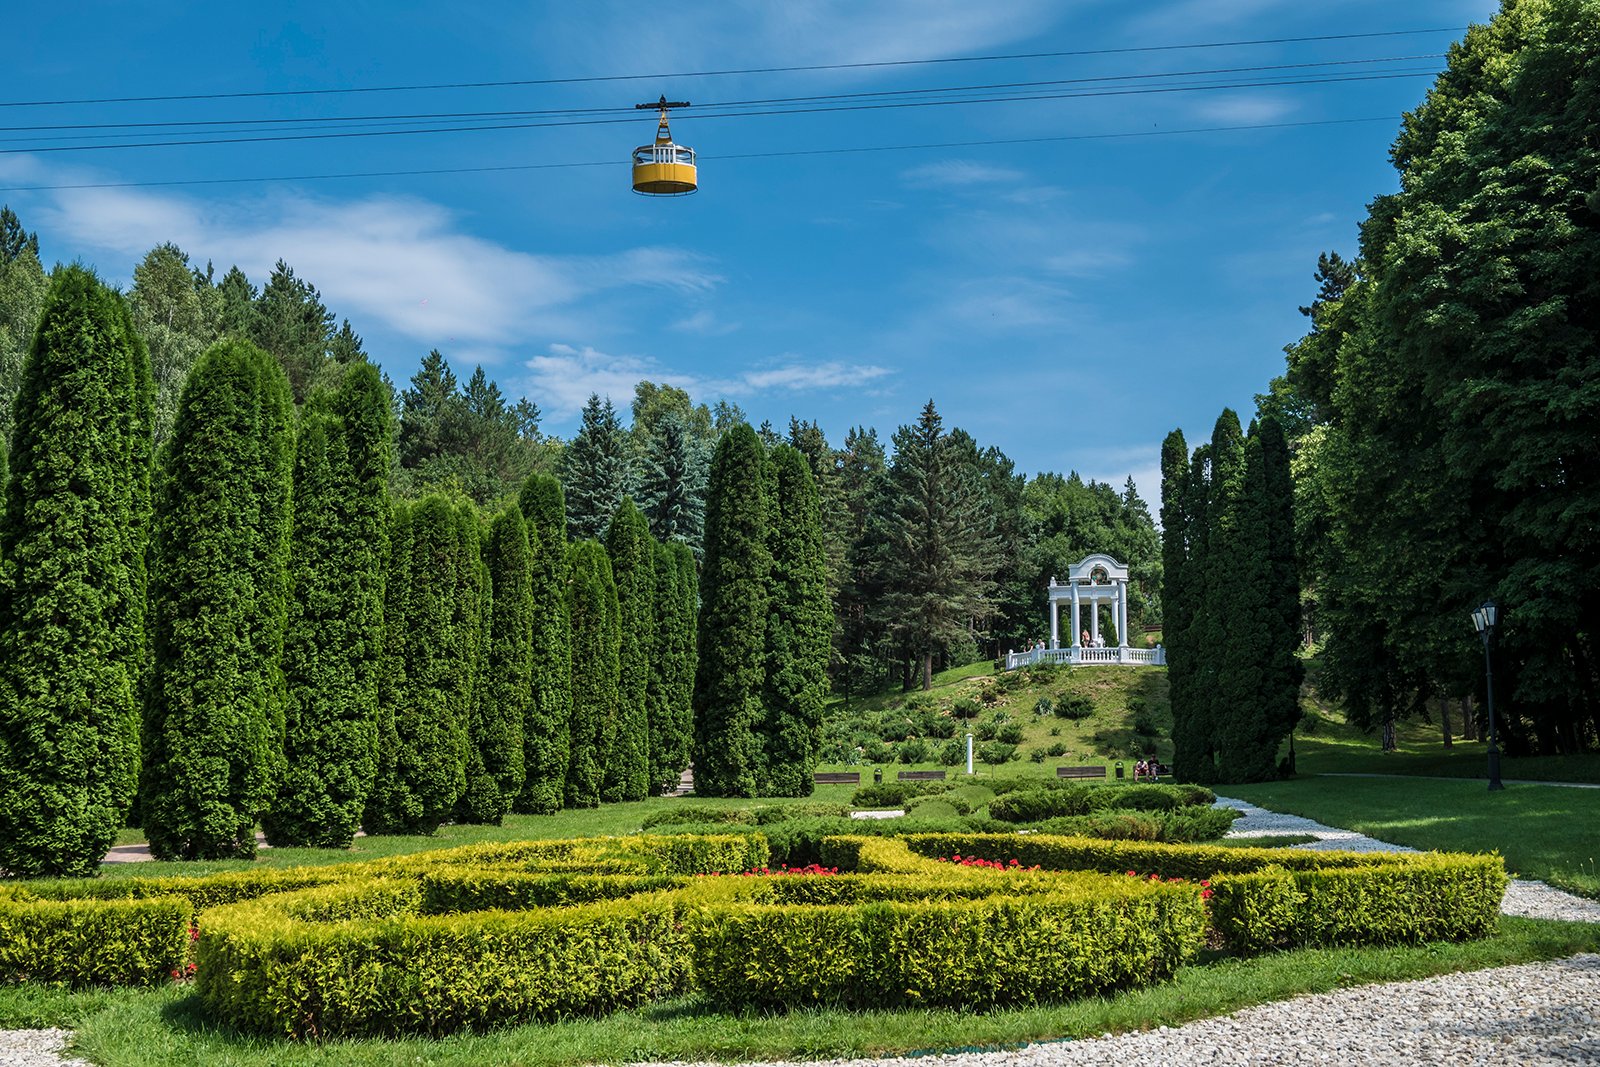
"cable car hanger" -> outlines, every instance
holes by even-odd
[[[658,129],[653,143],[637,147],[632,153],[632,186],[635,193],[654,196],[679,196],[693,194],[698,189],[694,150],[672,142],[668,118],[670,109],[691,107],[688,101],[668,101],[663,94],[658,101],[636,104],[636,110],[659,110]]]

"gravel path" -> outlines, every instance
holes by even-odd
[[[0,1030],[0,1067],[91,1067],[85,1061],[74,1058],[64,1058],[61,1053],[71,1033],[61,1029],[36,1029],[32,1030]]]
[[[1233,807],[1244,812],[1227,836],[1231,838],[1244,838],[1286,834],[1312,834],[1317,840],[1292,847],[1317,850],[1413,852],[1409,847],[1383,842],[1356,832],[1331,827],[1306,818],[1262,809],[1242,800],[1218,796],[1217,806]],[[1600,922],[1600,903],[1564,892],[1537,881],[1512,879],[1502,905],[1502,913],[1524,917],[1570,921]]]

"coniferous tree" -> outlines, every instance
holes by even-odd
[[[689,545],[696,553],[703,549],[705,498],[709,468],[709,455],[703,441],[692,432],[687,422],[676,412],[668,412],[659,420],[642,459],[640,483],[640,506],[648,517],[650,532],[658,540],[665,542],[677,541]]]
[[[192,268],[186,254],[168,242],[152,249],[135,269],[129,300],[137,327],[149,345],[155,390],[154,441],[159,448],[169,437],[184,380],[197,359],[218,336],[217,314],[221,303],[214,299],[210,282]]]
[[[477,694],[471,736],[476,757],[469,762],[467,789],[460,814],[463,821],[498,825],[523,787],[525,776],[523,733],[530,693],[532,618],[529,548],[526,525],[516,505],[509,505],[493,522],[486,550],[490,582],[490,611],[488,644]]]
[[[1272,595],[1265,495],[1265,474],[1259,433],[1254,425],[1244,443],[1244,461],[1231,538],[1227,541],[1228,584],[1212,586],[1225,592],[1207,610],[1223,613],[1225,640],[1213,650],[1220,667],[1212,710],[1217,757],[1217,778],[1224,782],[1262,781],[1276,777],[1276,754],[1283,735],[1266,713],[1278,618]]]
[[[396,532],[407,548],[403,604],[386,610],[386,621],[393,617],[402,622],[397,651],[403,664],[403,683],[391,694],[393,759],[392,773],[384,756],[380,761],[380,790],[375,790],[367,811],[366,828],[369,833],[431,834],[449,816],[465,787],[467,718],[478,636],[471,631],[480,625],[476,604],[479,587],[479,561],[464,558],[462,529],[457,510],[446,498],[432,494],[406,509],[405,530]]]
[[[692,700],[695,669],[695,617],[697,605],[695,566],[691,549],[681,542],[659,543],[655,545],[656,605],[657,623],[647,700],[649,728],[650,779],[654,793],[676,785],[689,763],[693,721]]]
[[[571,763],[570,738],[572,715],[572,665],[565,508],[560,481],[551,475],[535,474],[526,479],[518,504],[527,522],[530,544],[531,592],[529,697],[524,730],[525,782],[514,809],[523,813],[546,814],[559,810],[564,802],[568,770]]]
[[[0,535],[0,867],[17,877],[94,875],[133,802],[139,762],[137,693],[142,672],[145,532],[148,527],[149,400],[147,356],[118,297],[82,267],[59,270],[45,300],[17,394]],[[6,255],[31,253],[31,241],[16,249],[17,229],[1,218]]]
[[[570,731],[570,764],[565,786],[566,807],[594,807],[599,804],[604,771],[601,755],[609,750],[615,736],[620,658],[619,610],[609,557],[600,542],[580,539],[568,547],[568,611],[571,624],[572,712]]]
[[[1286,737],[1301,719],[1300,694],[1305,669],[1298,655],[1302,634],[1300,572],[1296,553],[1294,519],[1294,488],[1286,439],[1280,423],[1270,416],[1261,420],[1258,431],[1261,440],[1264,498],[1261,505],[1266,531],[1268,597],[1273,614],[1271,649],[1266,686],[1262,699],[1265,717],[1272,730]]]
[[[306,398],[327,357],[328,345],[333,336],[333,316],[323,304],[316,288],[297,275],[281,258],[276,264],[255,305],[255,313],[250,322],[250,338],[276,358],[287,374],[297,404]]]
[[[363,828],[370,834],[399,833],[406,792],[399,778],[399,722],[405,717],[401,707],[409,692],[406,674],[407,615],[410,601],[411,541],[411,507],[403,500],[392,501],[385,566],[382,641],[377,698],[375,768],[373,781],[362,816]]]
[[[1197,564],[1190,510],[1192,496],[1190,454],[1181,430],[1174,430],[1164,440],[1161,460],[1162,464],[1163,638],[1167,656],[1170,700],[1173,715],[1174,773],[1180,780],[1194,780],[1202,776],[1202,754],[1211,750],[1195,709],[1200,699],[1195,687],[1197,657],[1188,640],[1195,610],[1191,597],[1199,592],[1192,585]]]
[[[606,547],[611,561],[619,612],[619,668],[616,728],[613,740],[603,759],[602,799],[609,802],[642,800],[651,795],[648,694],[657,617],[654,545],[645,518],[629,498],[624,498],[607,531]]]
[[[284,748],[287,774],[262,825],[272,846],[348,848],[361,820],[377,772],[379,687],[384,657],[385,578],[390,565],[389,539],[391,516],[387,479],[391,458],[392,419],[389,392],[375,366],[361,362],[348,367],[336,395],[316,394],[303,412],[296,444],[290,560],[290,595],[282,664],[287,692]]]
[[[256,306],[257,290],[244,273],[236,265],[231,267],[217,284],[216,291],[219,320],[220,335],[248,338],[252,333],[257,312]]]
[[[713,796],[754,796],[762,777],[762,754],[757,728],[762,716],[761,701],[771,559],[767,541],[767,499],[764,448],[752,427],[742,422],[726,431],[719,441],[712,464],[707,501],[706,532],[694,705],[693,762],[697,793]]]
[[[0,442],[9,441],[12,431],[13,408],[22,380],[23,370],[50,282],[39,259],[37,235],[24,230],[19,219],[9,207],[0,207]]]
[[[813,791],[832,625],[818,490],[805,456],[789,445],[780,445],[770,453],[773,493],[768,531],[771,572],[769,587],[761,734],[764,775],[760,788],[765,795],[805,796]]]
[[[567,508],[569,538],[574,539],[602,537],[623,498],[633,492],[633,478],[626,435],[609,398],[602,403],[598,394],[592,394],[582,413],[580,430],[569,445],[563,459],[562,476]]]
[[[490,762],[503,763],[508,757],[500,730],[503,725],[499,719],[486,719],[483,713],[484,683],[489,641],[491,582],[485,555],[485,531],[474,506],[467,500],[456,504],[456,577],[452,606],[462,668],[456,679],[462,727],[461,736],[464,773],[463,787],[456,806],[457,822],[492,822],[503,816],[502,795]]]
[[[165,459],[152,558],[151,590],[154,666],[144,722],[141,817],[153,854],[162,859],[250,858],[256,854],[255,827],[283,778],[284,686],[280,665],[285,624],[293,457],[292,407],[287,380],[273,358],[248,342],[227,340],[208,350],[187,378]]]
[[[430,351],[402,395],[403,414],[400,421],[399,450],[402,467],[415,468],[453,447],[452,434],[461,400],[456,379],[445,358],[436,349]]]

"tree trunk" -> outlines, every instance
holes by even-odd
[[[932,674],[933,654],[930,652],[925,652],[922,658],[922,681],[921,688],[925,691],[931,690],[932,686]]]
[[[1468,695],[1461,698],[1461,711],[1463,723],[1462,733],[1464,740],[1475,741],[1480,739],[1476,721],[1475,711],[1472,697]]]
[[[1439,700],[1440,716],[1442,729],[1443,746],[1448,749],[1453,747],[1453,742],[1449,701],[1448,696],[1440,695]]]
[[[1395,728],[1395,721],[1392,715],[1384,719],[1382,727],[1382,752],[1394,752],[1397,747]]]

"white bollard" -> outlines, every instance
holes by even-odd
[[[973,774],[973,734],[969,732],[966,736],[966,772],[969,776]]]

